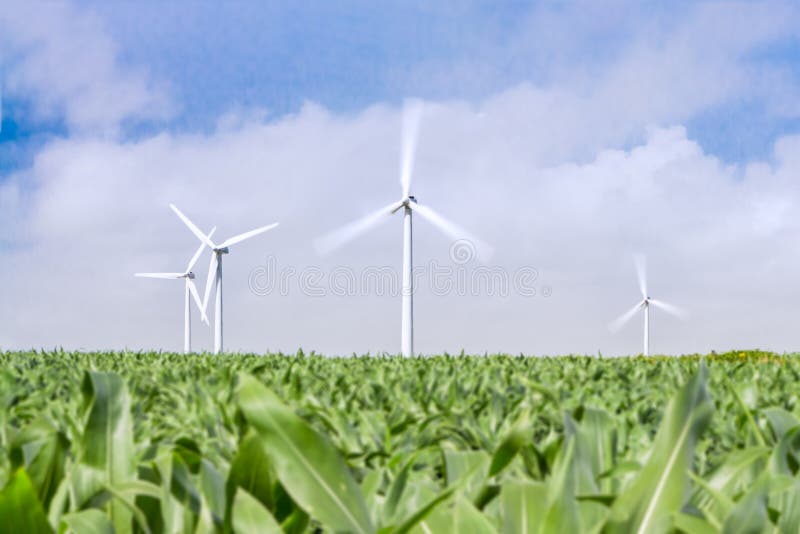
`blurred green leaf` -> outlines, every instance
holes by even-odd
[[[609,478],[602,479],[601,475],[614,467],[616,462],[617,435],[613,418],[606,411],[587,407],[583,407],[580,421],[575,424],[565,426],[565,431],[569,431],[571,426],[576,442],[575,458],[577,475],[577,493],[584,494],[602,492],[610,492],[616,489]]]
[[[52,532],[41,504],[31,481],[24,469],[18,469],[12,474],[10,479],[0,493],[0,532],[12,534],[20,533],[31,534],[48,534]]]
[[[546,507],[540,532],[577,532],[581,530],[579,509],[575,494],[577,482],[577,476],[575,464],[575,446],[576,442],[574,438],[569,438],[555,460],[552,475],[547,481],[547,492]]]
[[[221,527],[224,521],[226,505],[226,497],[225,480],[215,467],[208,460],[202,459],[200,467],[200,486],[202,490],[203,501],[208,507],[211,513],[215,525]]]
[[[431,498],[420,508],[411,514],[395,527],[390,527],[384,530],[393,534],[404,534],[410,531],[428,533],[437,531],[449,523],[447,513],[444,509],[457,488],[455,485],[442,491],[437,495]]]
[[[673,526],[680,531],[686,534],[710,534],[718,532],[720,530],[716,528],[705,519],[697,516],[681,512],[675,514],[673,521]]]
[[[547,496],[547,488],[544,483],[529,481],[510,481],[503,485],[500,496],[503,522],[503,532],[510,534],[538,534],[541,530],[542,521],[545,515]]]
[[[762,411],[763,415],[766,417],[773,434],[774,442],[778,442],[789,430],[800,425],[800,421],[792,414],[780,408],[767,408]]]
[[[226,509],[230,509],[238,487],[245,490],[249,495],[257,499],[266,509],[271,511],[275,509],[275,501],[273,493],[274,477],[269,457],[263,447],[261,439],[251,430],[241,440],[231,466],[226,484]]]
[[[51,499],[64,475],[64,468],[69,447],[69,442],[64,434],[46,419],[40,418],[27,426],[13,438],[10,449],[11,463],[14,469],[21,467],[25,468],[45,509],[49,504]]]
[[[489,477],[495,476],[508,466],[519,451],[527,442],[532,433],[529,420],[527,416],[523,416],[512,428],[500,443],[492,456],[488,474]]]
[[[702,365],[700,369],[686,384],[669,403],[655,439],[649,459],[632,483],[617,498],[612,509],[612,520],[615,528],[629,532],[645,533],[665,531],[672,516],[679,511],[687,499],[689,490],[689,481],[687,473],[691,466],[696,441],[708,425],[713,409],[706,387],[707,369]]]
[[[62,528],[68,529],[71,532],[77,534],[115,534],[114,527],[107,515],[96,509],[89,509],[64,515],[61,519]]]
[[[280,526],[269,512],[260,501],[251,495],[245,490],[240,487],[236,491],[233,502],[232,517],[232,521],[233,531],[239,534],[261,533],[266,534],[282,534],[282,530]]]
[[[82,439],[80,463],[84,468],[78,474],[76,481],[79,497],[78,502],[82,502],[102,490],[107,486],[111,487],[131,480],[135,477],[132,421],[130,411],[130,400],[126,386],[120,376],[114,373],[89,372],[85,372],[82,389],[87,413]],[[125,532],[131,528],[132,512],[115,498],[108,503],[108,510],[116,531]]]
[[[766,482],[763,481],[758,483],[743,497],[737,502],[726,519],[722,530],[723,534],[759,534],[765,532],[770,524],[767,509],[767,493],[768,487]]]
[[[279,479],[291,496],[311,515],[333,530],[366,533],[374,530],[369,517],[363,497],[340,455],[325,438],[299,418],[270,391],[254,378],[244,375],[240,379],[238,395],[240,408],[250,424],[256,430],[271,458]]]
[[[474,507],[471,502],[462,497],[455,500],[452,512],[452,524],[449,531],[455,534],[468,533],[482,534],[483,533],[494,533],[496,530],[489,520]]]

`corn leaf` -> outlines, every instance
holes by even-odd
[[[238,393],[239,406],[248,422],[257,432],[274,465],[278,478],[291,496],[305,511],[332,530],[368,533],[374,530],[363,498],[357,485],[340,455],[330,442],[296,415],[270,391],[252,377],[243,375]]]
[[[19,469],[14,472],[4,488],[0,493],[0,532],[34,534],[48,534],[52,532],[43,508],[37,496],[34,486],[24,469]]]

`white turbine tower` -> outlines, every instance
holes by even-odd
[[[413,291],[412,213],[415,212],[432,223],[452,239],[469,239],[487,257],[489,253],[490,248],[481,241],[437,213],[429,207],[419,204],[416,198],[410,194],[411,186],[411,176],[422,109],[421,102],[412,102],[405,106],[403,117],[400,181],[402,189],[402,198],[317,240],[316,244],[319,252],[325,254],[347,243],[391,215],[402,209],[403,215],[402,299],[401,332],[401,354],[407,357],[413,356]]]
[[[184,353],[191,353],[191,314],[190,309],[191,299],[192,297],[201,313],[202,320],[207,324],[209,323],[206,313],[206,307],[200,300],[194,281],[195,276],[192,270],[206,245],[202,243],[189,262],[183,273],[135,273],[135,276],[140,277],[163,279],[182,279],[185,281],[184,312]],[[208,235],[209,239],[214,233],[216,228],[212,228]]]
[[[174,205],[170,204],[171,208],[198,239],[210,248],[212,252],[203,302],[204,310],[207,306],[213,282],[215,289],[215,297],[214,354],[220,354],[223,349],[223,334],[222,273],[222,254],[229,254],[229,247],[250,238],[270,230],[278,226],[277,222],[232,237],[217,245],[207,236]]]
[[[644,332],[643,353],[644,357],[649,355],[649,319],[651,305],[661,309],[674,316],[680,318],[685,318],[685,312],[679,308],[656,299],[650,297],[647,290],[647,284],[645,262],[644,257],[640,255],[635,255],[634,261],[636,268],[638,280],[642,298],[635,306],[611,323],[609,327],[612,332],[616,332],[632,319],[637,312],[641,309],[644,313]]]

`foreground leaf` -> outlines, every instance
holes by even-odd
[[[614,527],[620,531],[641,533],[664,532],[669,526],[672,516],[679,511],[687,499],[689,487],[688,470],[690,469],[696,441],[709,424],[713,408],[706,389],[706,370],[704,365],[670,401],[655,439],[650,457],[638,475],[616,500],[612,509]]]
[[[547,489],[543,483],[531,481],[510,481],[503,485],[500,496],[503,521],[503,532],[509,534],[534,534],[540,531],[541,522],[546,509]]]
[[[232,511],[232,524],[234,532],[241,534],[257,533],[266,534],[282,534],[281,528],[274,518],[258,499],[254,498],[245,490],[238,488],[234,497]]]
[[[19,469],[12,476],[0,494],[0,531],[11,533],[40,534],[48,534],[52,532],[41,504],[37,496],[36,491],[29,477],[23,469]]]
[[[95,509],[89,509],[82,511],[76,512],[64,515],[61,519],[62,528],[66,528],[77,534],[114,534],[115,532],[113,525],[107,516],[99,510]]]
[[[258,435],[251,430],[242,439],[231,465],[226,484],[226,509],[230,510],[238,487],[244,490],[250,495],[255,498],[268,510],[274,510],[275,506],[273,491],[273,476],[271,463]],[[227,519],[229,525],[230,518]]]
[[[24,467],[36,489],[40,500],[45,508],[48,506],[64,474],[64,466],[69,443],[65,435],[54,427],[52,423],[44,419],[39,419],[26,427],[16,437],[11,446],[10,456],[13,468]]]
[[[269,390],[254,378],[244,374],[238,391],[239,407],[250,425],[256,430],[271,458],[279,479],[290,495],[305,511],[332,530],[363,533],[374,532],[363,497],[341,456],[325,437],[321,435],[296,415]]]
[[[130,400],[126,386],[121,377],[113,373],[85,372],[82,389],[87,410],[87,418],[82,438],[80,465],[81,469],[76,473],[76,480],[79,496],[79,504],[107,487],[113,487],[131,481],[135,476],[134,463],[132,425],[130,410]],[[126,532],[131,529],[132,511],[117,499],[112,499],[107,506],[116,532]]]

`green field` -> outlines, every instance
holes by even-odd
[[[336,359],[302,355],[228,355],[224,356],[129,353],[88,354],[52,353],[0,353],[0,531],[5,532],[435,532],[800,532],[800,356],[755,352],[680,358],[527,358],[506,356],[413,358],[375,357]]]

